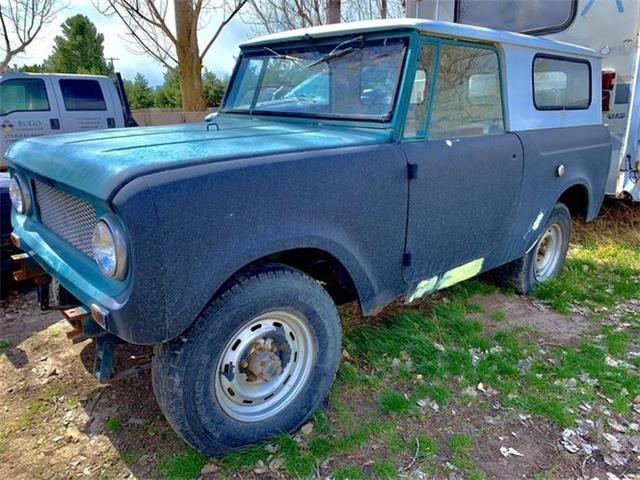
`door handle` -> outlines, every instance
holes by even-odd
[[[116,126],[115,118],[109,117],[107,119],[107,124],[108,128],[115,128]]]
[[[52,130],[59,130],[60,128],[60,120],[56,118],[51,118],[50,121],[50,126]]]

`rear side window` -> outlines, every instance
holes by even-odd
[[[59,82],[64,103],[67,111],[103,111],[107,110],[106,103],[98,81],[92,80],[66,79]]]
[[[531,33],[548,33],[561,31],[567,28],[575,18],[578,0],[456,0],[455,22],[482,26],[500,30]]]
[[[488,135],[504,133],[498,54],[493,49],[450,45],[443,45],[441,48],[433,109],[428,130],[430,139],[440,139],[458,137]]]
[[[43,80],[39,79],[25,79],[8,80],[0,84],[0,115],[22,111],[50,111],[49,103],[45,85]]]
[[[538,55],[533,60],[533,78],[534,100],[535,107],[539,110],[563,110],[588,109],[591,103],[591,75],[590,64],[586,61],[575,59]]]

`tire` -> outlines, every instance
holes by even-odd
[[[572,230],[572,224],[571,215],[567,207],[561,203],[557,203],[552,210],[548,220],[540,237],[534,246],[522,257],[495,270],[493,276],[500,285],[512,288],[519,294],[529,294],[534,287],[556,276],[562,269],[567,253]],[[547,257],[548,263],[541,262],[541,257]],[[552,252],[552,257],[546,256],[545,252]],[[551,238],[554,243],[552,247],[549,242]]]
[[[247,444],[263,441],[278,433],[295,431],[307,421],[327,397],[336,374],[341,352],[341,326],[338,312],[331,298],[320,284],[300,271],[281,265],[272,265],[257,273],[241,277],[207,306],[187,332],[174,340],[156,347],[152,368],[153,389],[161,410],[173,428],[194,448],[208,456],[218,456]]]

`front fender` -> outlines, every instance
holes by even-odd
[[[394,144],[344,148],[321,152],[305,152],[195,166],[172,171],[159,172],[133,180],[117,193],[112,202],[127,224],[141,225],[130,239],[134,255],[132,300],[136,303],[152,302],[145,307],[150,313],[127,319],[127,341],[134,343],[157,343],[166,341],[182,333],[197,317],[224,283],[234,274],[249,264],[274,253],[301,248],[319,249],[336,258],[350,274],[365,312],[373,312],[405,291],[401,275],[406,215],[407,187],[405,159]],[[142,219],[135,204],[150,195],[154,201],[153,221]]]

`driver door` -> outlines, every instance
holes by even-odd
[[[499,57],[496,50],[485,46],[436,41],[423,44],[405,125],[403,148],[408,162],[416,173],[409,185],[409,204],[406,253],[411,259],[404,272],[405,279],[410,285],[429,279],[430,290],[443,287],[474,275],[488,266],[484,261],[500,248],[512,221],[513,213],[519,194],[523,163],[523,153],[516,135],[505,132],[502,103]]]

